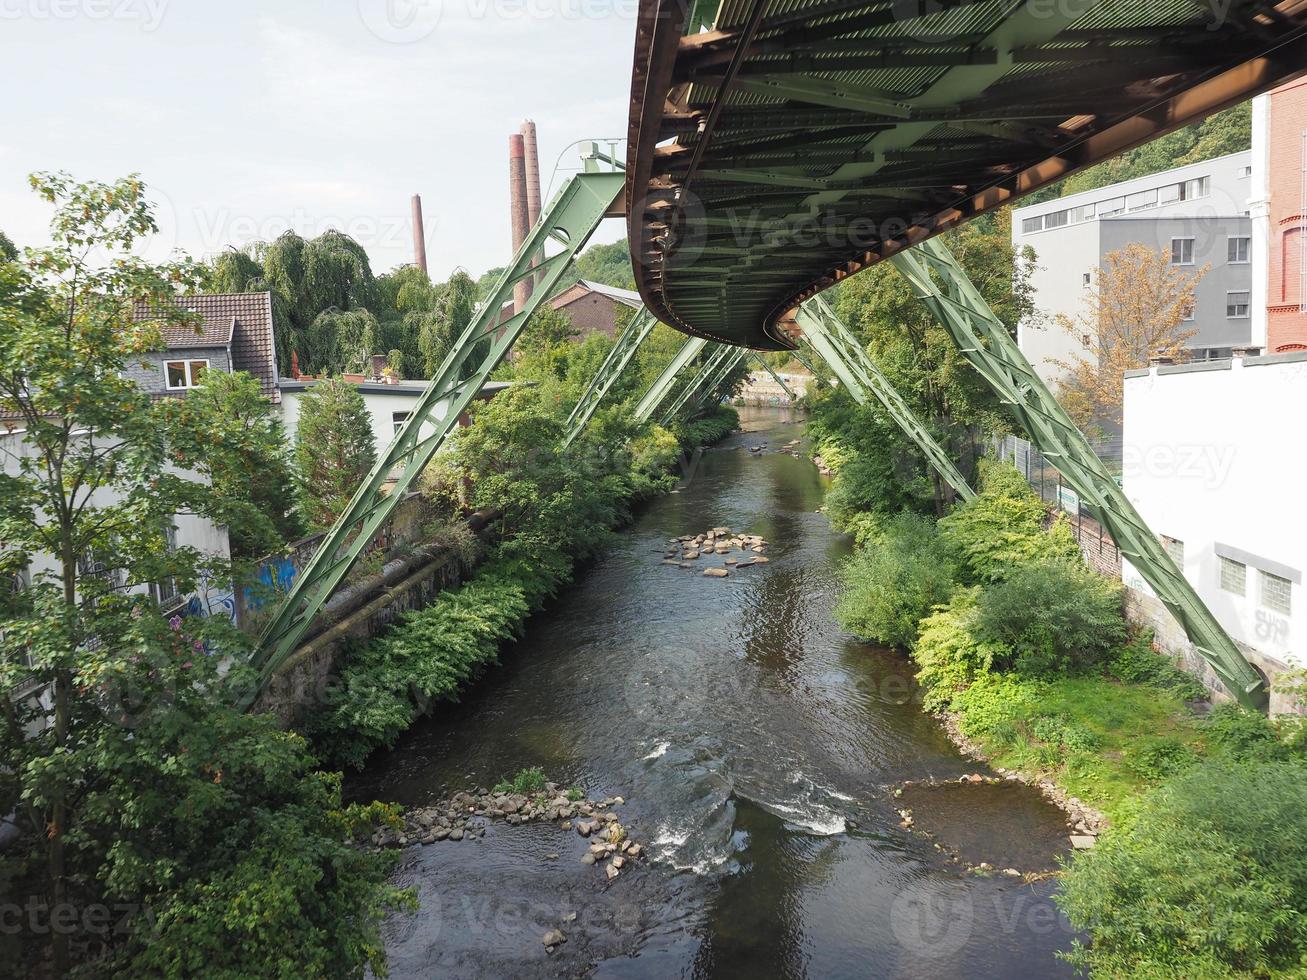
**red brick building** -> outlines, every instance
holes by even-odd
[[[1252,195],[1249,201],[1253,235],[1253,343],[1263,338],[1267,354],[1307,350],[1307,79],[1298,79],[1253,100]]]
[[[601,332],[612,336],[617,332],[617,314],[621,308],[640,309],[641,300],[637,292],[581,279],[549,301],[554,309],[566,312],[582,337],[594,332]]]

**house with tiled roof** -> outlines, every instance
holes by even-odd
[[[574,284],[551,298],[550,303],[553,309],[566,312],[581,337],[597,331],[613,336],[617,331],[618,313],[623,307],[638,310],[643,303],[638,292],[578,278]]]
[[[199,314],[199,321],[162,324],[164,348],[144,355],[141,362],[132,366],[127,373],[143,389],[157,397],[183,397],[188,390],[198,386],[207,371],[246,372],[258,380],[262,391],[273,403],[280,403],[279,377],[277,372],[271,294],[266,292],[228,294],[207,294],[178,297],[174,303],[180,309]],[[136,311],[137,320],[151,316],[152,309],[141,304]]]

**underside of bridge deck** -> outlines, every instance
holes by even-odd
[[[719,7],[679,0],[642,0],[637,29],[627,167],[628,232],[640,294],[656,317],[692,335],[764,349],[792,348],[788,314],[799,302],[853,272],[961,222],[1307,71],[1307,0],[980,0],[724,0]]]

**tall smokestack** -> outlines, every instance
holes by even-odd
[[[509,135],[509,172],[510,208],[514,256],[519,251],[526,238],[531,227],[528,219],[523,136],[519,133]],[[519,312],[524,308],[531,291],[530,281],[524,279],[514,286],[514,298],[515,312]]]
[[[425,243],[425,232],[420,194],[414,194],[411,200],[413,239],[415,263],[418,268],[426,274],[428,270]]]
[[[529,226],[533,228],[538,219],[541,208],[541,188],[537,144],[536,126],[532,120],[525,120],[520,129],[523,141],[525,157],[525,176],[526,198]]]

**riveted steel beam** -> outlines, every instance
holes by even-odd
[[[687,340],[638,402],[634,414],[636,419],[643,422],[649,419],[670,391],[678,375],[691,360],[701,352],[708,342],[705,338],[692,337]]]
[[[824,359],[856,401],[866,405],[873,397],[900,428],[920,449],[927,461],[963,499],[974,499],[975,493],[947,453],[871,360],[861,346],[819,294],[805,302],[796,312],[796,321],[805,339]]]
[[[365,548],[369,546],[429,460],[441,446],[541,302],[556,291],[572,259],[622,192],[625,176],[620,172],[576,174],[561,187],[446,358],[405,422],[376,463],[264,629],[251,659],[264,684],[299,644],[311,624]],[[526,305],[508,320],[500,321],[502,305],[511,297],[515,283],[531,275],[537,285]],[[554,242],[560,251],[545,258],[545,243]]]
[[[755,355],[754,360],[761,365],[770,376],[792,401],[797,401],[797,397],[794,393],[776,371],[770,366],[762,355]]]
[[[623,373],[631,360],[657,324],[656,318],[642,305],[620,335],[569,416],[563,443],[565,447],[569,446],[586,426],[614,383]]]
[[[1011,409],[1037,448],[1055,460],[1058,470],[1111,535],[1122,555],[1129,560],[1184,629],[1200,654],[1239,702],[1251,708],[1263,708],[1267,698],[1264,682],[1169,556],[1062,407],[1057,402],[959,264],[940,239],[932,239],[890,258],[978,373]]]
[[[712,344],[708,357],[688,380],[659,419],[659,424],[666,426],[686,404],[706,386],[711,378],[717,373],[728,358],[732,349],[728,345]]]

